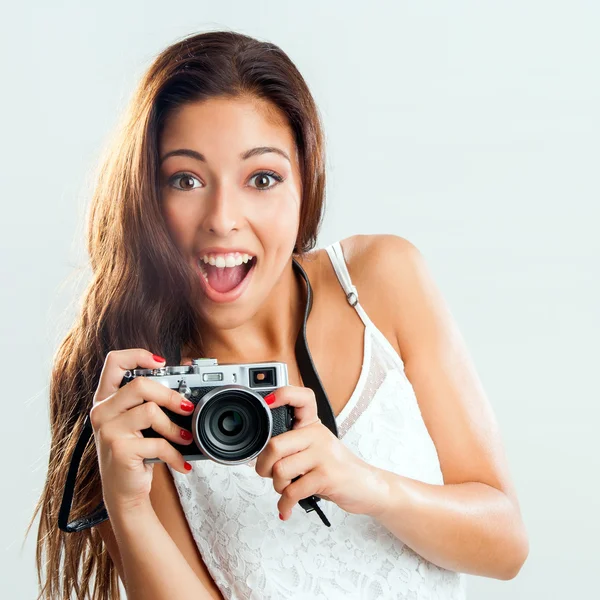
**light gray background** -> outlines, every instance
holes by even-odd
[[[23,533],[44,479],[48,453],[48,380],[52,355],[72,320],[78,296],[89,274],[83,247],[85,209],[90,195],[90,177],[101,148],[135,84],[154,56],[181,35],[209,29],[233,29],[277,43],[292,57],[310,85],[324,118],[328,149],[328,210],[319,245],[356,233],[391,232],[408,238],[422,250],[463,332],[499,420],[531,541],[530,557],[517,579],[507,582],[469,577],[469,598],[503,599],[590,597],[594,592],[598,557],[598,415],[599,256],[598,217],[600,8],[596,1],[410,2],[199,2],[168,2],[14,3],[3,5],[0,33],[2,143],[0,147],[2,284],[1,303],[3,414],[0,423],[2,527],[0,597],[10,599],[35,598],[34,535],[22,546]]]

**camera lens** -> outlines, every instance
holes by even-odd
[[[242,430],[243,424],[243,419],[239,412],[232,410],[224,413],[218,420],[219,431],[225,435],[236,435]]]
[[[220,388],[205,403],[199,413],[196,430],[203,451],[215,460],[222,462],[234,462],[239,463],[247,461],[260,452],[269,439],[271,432],[271,422],[269,410],[255,393],[241,387],[239,388]]]

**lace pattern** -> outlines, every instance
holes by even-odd
[[[464,576],[438,567],[422,558],[371,517],[346,513],[334,504],[323,500],[320,504],[331,523],[331,528],[325,527],[314,513],[306,514],[298,505],[294,508],[292,518],[285,522],[278,520],[277,503],[279,498],[270,479],[262,478],[246,465],[226,467],[209,461],[197,461],[190,476],[171,471],[191,531],[209,571],[225,598],[232,600],[327,599],[376,599],[402,598],[439,600],[464,598]],[[433,484],[441,484],[443,480],[434,445],[427,433],[410,383],[398,368],[385,371],[378,354],[385,351],[373,336],[373,364],[359,400],[344,422],[345,434],[342,441],[364,460],[378,467]]]
[[[377,344],[373,344],[372,336],[369,335],[369,331],[365,329],[365,336],[368,341],[365,344],[365,356],[366,364],[363,364],[363,369],[367,374],[361,385],[359,378],[359,384],[353,395],[357,395],[358,399],[350,408],[345,417],[338,420],[338,435],[340,439],[344,437],[356,421],[364,412],[367,406],[373,399],[377,390],[386,376],[385,363],[377,360],[377,356],[379,349]],[[344,417],[345,408],[338,417]],[[373,352],[375,356],[371,360]],[[353,399],[350,399],[349,406]]]

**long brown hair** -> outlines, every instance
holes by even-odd
[[[287,55],[276,45],[230,31],[198,33],[181,39],[158,55],[142,78],[100,164],[89,212],[87,243],[93,278],[86,289],[78,316],[54,356],[50,385],[51,448],[46,482],[28,530],[39,512],[36,560],[41,599],[90,598],[94,600],[120,598],[117,574],[100,536],[94,528],[75,533],[64,533],[57,528],[58,511],[71,454],[91,405],[104,359],[109,350],[142,347],[173,360],[183,346],[201,348],[200,323],[192,301],[195,276],[171,239],[161,214],[158,181],[158,142],[167,117],[183,105],[214,97],[254,97],[270,101],[285,115],[293,133],[299,157],[302,188],[299,231],[294,252],[303,253],[314,248],[323,212],[325,180],[324,143],[320,116],[305,81]],[[95,447],[90,442],[82,459],[73,506],[72,518],[90,512],[103,497]]]

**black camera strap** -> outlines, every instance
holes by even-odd
[[[324,425],[330,429],[335,436],[339,437],[334,413],[315,367],[307,344],[306,331],[307,322],[312,308],[312,289],[307,274],[297,261],[293,258],[293,267],[296,273],[306,284],[306,302],[303,321],[295,345],[295,353],[304,386],[312,389],[315,393],[319,418]],[[61,530],[67,532],[77,532],[94,526],[108,519],[108,514],[102,501],[91,513],[70,522],[68,520],[71,509],[74,493],[77,474],[84,451],[93,432],[89,414],[88,414],[74,450],[69,467],[58,517],[58,525]],[[320,498],[314,495],[299,501],[299,505],[307,512],[315,510],[325,525],[330,526],[329,522],[318,505]],[[180,364],[181,358],[178,344],[170,360],[176,365]]]

